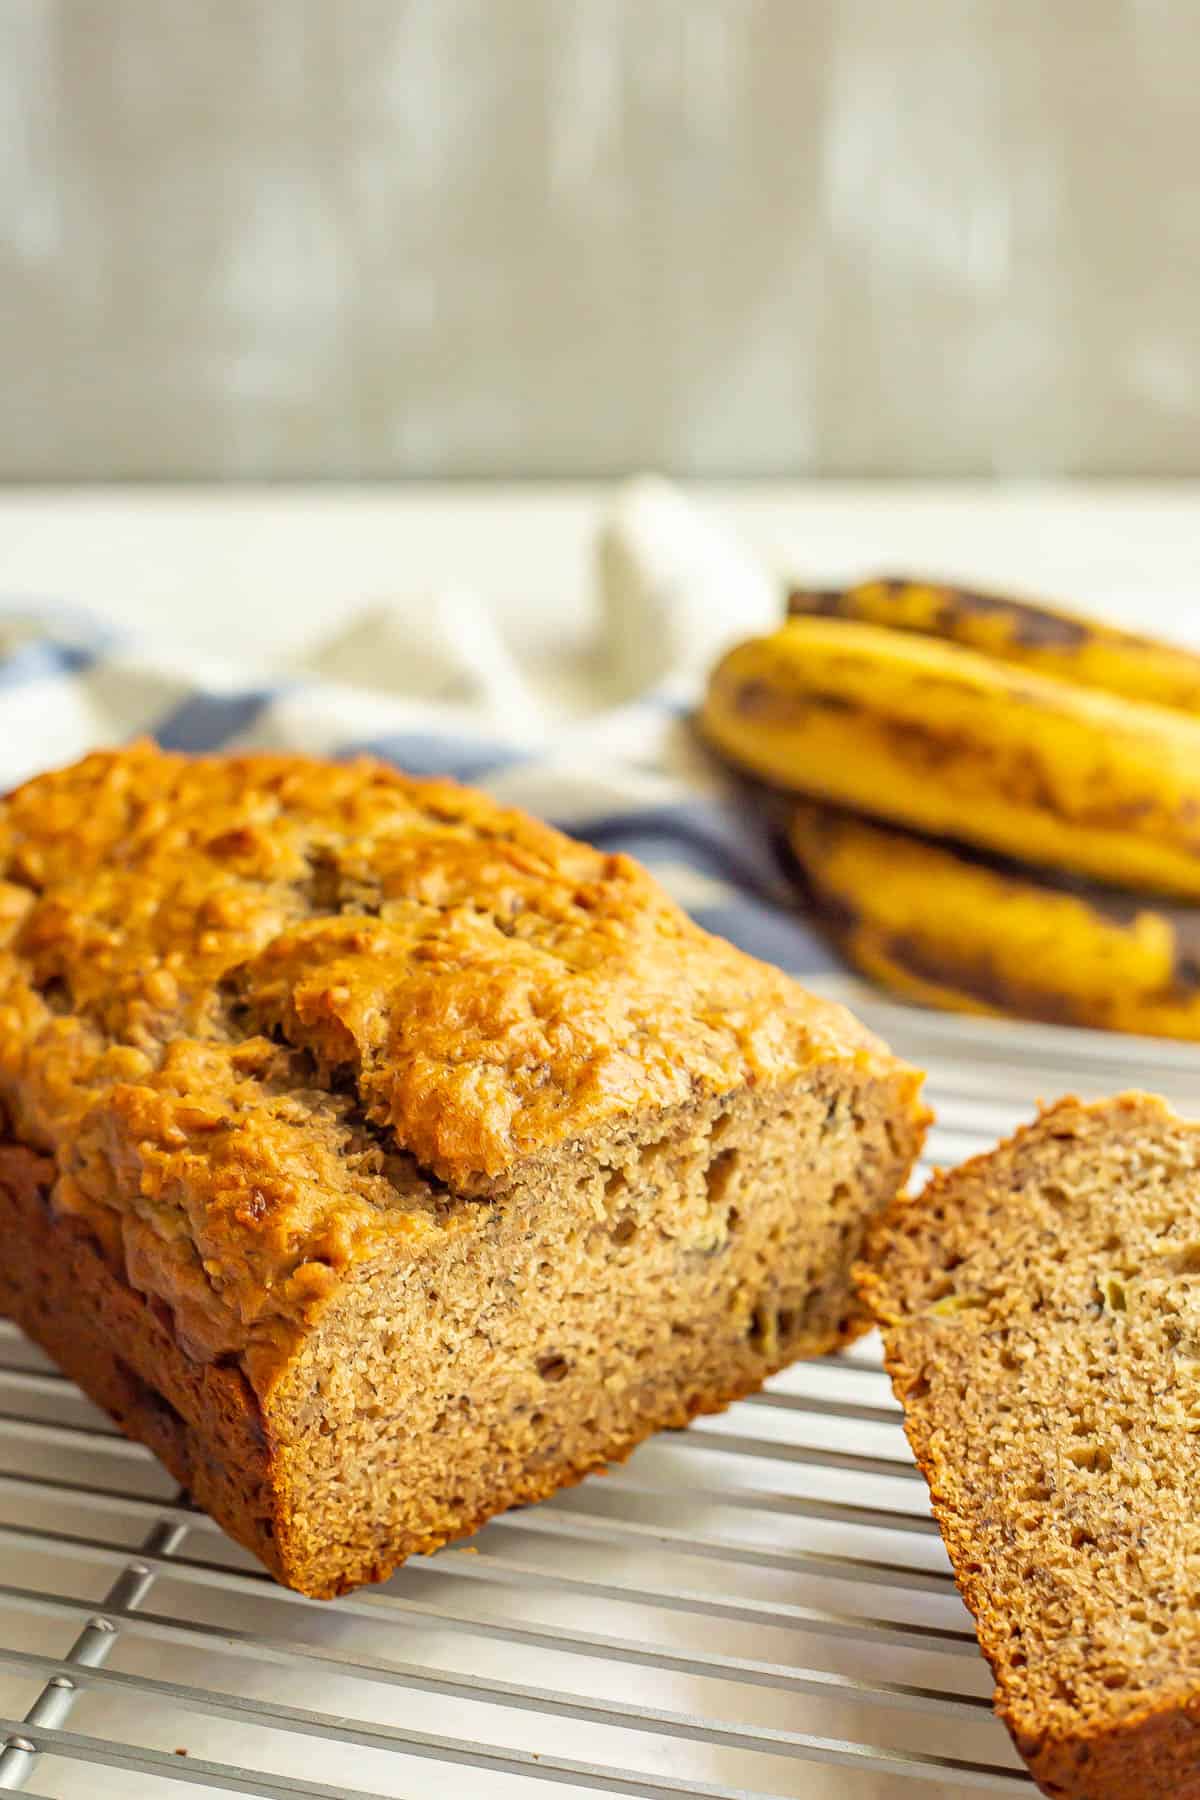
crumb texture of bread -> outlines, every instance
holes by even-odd
[[[18,1237],[5,1278],[10,1309],[113,1414],[176,1467],[245,1455],[205,1436],[219,1373],[224,1412],[259,1442],[260,1487],[239,1501],[233,1462],[204,1503],[284,1578],[312,1592],[337,1592],[625,1452],[652,1429],[724,1403],[797,1354],[824,1349],[863,1328],[849,1273],[867,1223],[904,1183],[925,1131],[917,1077],[846,1013],[695,926],[646,872],[447,781],[417,781],[375,762],[332,764],[285,756],[185,758],[139,744],[31,782],[0,804],[0,1095],[12,1143],[38,1164],[7,1180],[8,1206],[38,1226],[33,1250]],[[78,1329],[66,1344],[30,1295],[47,1290],[53,1251],[78,1267]],[[108,1330],[121,1369],[88,1377]]]
[[[992,1153],[935,1178],[917,1198],[898,1201],[872,1230],[859,1284],[883,1330],[886,1359],[957,1579],[996,1679],[996,1705],[1043,1793],[1077,1800],[1200,1796],[1200,1135],[1153,1096],[1130,1094],[1089,1105],[1065,1099]]]

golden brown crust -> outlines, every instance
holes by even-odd
[[[465,1196],[496,1193],[531,1164],[565,1155],[617,1125],[706,1095],[780,1084],[819,1062],[882,1072],[898,1066],[847,1014],[697,928],[636,863],[604,854],[449,782],[413,781],[378,763],[328,764],[282,756],[188,759],[144,745],[100,754],[23,786],[0,807],[0,1092],[20,1137],[56,1159],[55,1211],[83,1219],[115,1267],[169,1304],[183,1348],[200,1360],[239,1355],[261,1394],[349,1271],[426,1253],[445,1232],[475,1228]]]

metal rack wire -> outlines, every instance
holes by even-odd
[[[664,1800],[970,1793],[1033,1794],[989,1705],[989,1680],[953,1585],[874,1345],[796,1368],[730,1412],[652,1441],[621,1470],[490,1524],[471,1544],[410,1563],[385,1587],[323,1606],[279,1589],[177,1492],[147,1454],[123,1438],[9,1326],[0,1339],[0,1790],[63,1800],[197,1792],[331,1800],[617,1794]],[[958,1161],[1029,1115],[1038,1097],[1148,1085],[1187,1109],[1197,1099],[1200,1053],[1188,1047],[937,1016],[884,1005],[855,991],[853,1001],[905,1053],[926,1066],[939,1119],[929,1158]]]

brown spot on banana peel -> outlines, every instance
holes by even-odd
[[[750,719],[779,717],[782,697],[769,683],[759,677],[743,682],[732,689],[729,696],[731,707],[742,716]],[[788,716],[797,716],[794,709]]]
[[[788,867],[813,918],[848,962],[878,980],[881,959],[934,988],[955,992],[1001,1014],[1038,1017],[1046,1022],[1070,1025],[1086,1023],[1068,997],[1043,987],[1024,989],[1005,979],[985,952],[969,958],[940,954],[933,943],[912,931],[885,931],[871,925],[849,894],[825,880],[818,866],[806,867],[789,838],[782,847]],[[1040,886],[1040,874],[948,842],[887,828],[891,835],[930,845],[965,862],[1000,874],[1009,873]],[[859,816],[831,808],[813,808],[818,828],[835,836],[841,822],[853,828]]]
[[[807,910],[812,914],[838,947],[844,948],[855,932],[867,929],[863,914],[855,902],[843,891],[823,883],[817,878],[812,878],[793,854],[790,871],[796,881]]]
[[[898,598],[918,591],[930,596],[936,608],[927,634],[954,637],[959,620],[973,616],[1000,619],[1009,628],[1014,643],[1026,648],[1076,648],[1088,641],[1095,629],[1086,621],[1032,602],[1020,601],[969,589],[896,577],[881,577],[846,590],[796,591],[788,596],[789,614],[852,618],[870,617],[869,600],[880,593]],[[1124,634],[1113,634],[1126,642],[1147,641],[1133,639]],[[912,630],[913,626],[897,622],[897,628]]]
[[[1032,868],[1011,859],[964,844],[879,825],[842,809],[811,804],[807,809],[809,838],[821,846],[812,865],[806,868],[789,836],[780,844],[784,862],[828,936],[852,962],[861,963],[855,944],[871,938],[876,954],[896,964],[918,980],[948,990],[955,990],[989,1008],[1064,1024],[1095,1024],[1095,1008],[1043,983],[1027,984],[1001,973],[984,950],[973,956],[947,954],[934,937],[913,930],[886,932],[871,926],[852,896],[823,877],[820,859],[844,829],[852,832],[861,824],[896,841],[927,845],[967,867],[977,868],[1050,897],[1066,896],[1080,901],[1098,916],[1131,930],[1148,914],[1165,921],[1171,936],[1171,979],[1143,995],[1145,1002],[1187,1002],[1200,992],[1200,909],[1122,890],[1069,872]]]
[[[1081,1022],[1080,1013],[1067,996],[1045,988],[1026,990],[1003,978],[984,954],[971,960],[941,957],[928,942],[908,933],[894,933],[882,938],[880,947],[884,955],[917,978],[941,987],[957,989],[998,1012],[1037,1017],[1049,1023],[1076,1024]]]
[[[1155,810],[1151,797],[1101,804],[1078,795],[1074,805],[1050,782],[1043,765],[1034,754],[1010,751],[1000,760],[987,741],[961,731],[943,731],[869,711],[838,695],[817,691],[785,692],[759,676],[732,686],[725,698],[738,715],[765,723],[798,724],[812,712],[861,714],[865,728],[882,736],[898,758],[937,773],[947,764],[974,760],[991,771],[990,779],[1002,779],[1007,792],[1047,813],[1073,823],[1119,829],[1127,827]],[[1181,823],[1194,823],[1200,815],[1196,802],[1184,799],[1175,813]],[[1017,690],[1009,698],[1019,705],[1023,697]],[[737,752],[722,751],[736,765]],[[1200,854],[1200,835],[1194,847]]]
[[[1072,683],[1196,716],[1200,714],[1200,654],[1051,603],[909,578],[885,577],[838,590],[796,590],[787,597],[790,616],[894,631],[906,637],[957,644],[1012,666],[1030,665]]]
[[[1063,796],[1051,781],[1041,760],[1032,752],[1011,750],[1000,758],[988,742],[961,731],[952,732],[864,713],[864,724],[882,733],[899,760],[918,763],[924,769],[939,773],[945,765],[973,761],[989,771],[989,779],[1003,782],[1006,792],[1048,814],[1076,823],[1100,827],[1125,827],[1153,810],[1151,799],[1128,800],[1119,805],[1090,803],[1065,804]],[[1178,816],[1187,816],[1182,807]]]
[[[1098,915],[1120,926],[1131,927],[1147,912],[1163,918],[1170,926],[1174,943],[1173,956],[1175,983],[1171,991],[1189,993],[1200,989],[1200,907],[1187,907],[1164,897],[1133,893],[1068,871],[1029,866],[1013,859],[953,840],[941,840],[919,833],[902,833],[914,840],[927,843],[955,856],[961,862],[1044,891],[1049,895],[1067,895],[1083,902]]]
[[[1173,961],[1173,971],[1177,991],[1188,995],[1200,990],[1200,927],[1198,927],[1193,942],[1186,947],[1176,931]]]
[[[789,615],[833,617],[852,617],[849,602],[853,590],[824,590],[820,591],[794,590],[787,596],[787,611]]]
[[[1089,639],[1093,629],[1084,621],[1034,603],[1018,601],[963,588],[943,588],[930,584],[929,592],[941,596],[939,622],[948,634],[952,633],[958,617],[988,617],[1000,619],[1009,627],[1014,643],[1027,648],[1077,648]],[[892,593],[902,592],[908,583],[892,578],[883,583]]]
[[[1095,1025],[1094,1009],[1048,987],[1027,985],[1004,978],[984,954],[972,959],[941,956],[930,942],[913,934],[904,932],[885,935],[878,942],[883,955],[918,979],[944,989],[954,989],[998,1012],[1067,1025]],[[1171,981],[1157,991],[1143,993],[1145,1002],[1183,1002],[1200,992],[1200,915],[1185,921],[1183,934],[1175,922],[1175,945]],[[830,931],[853,961],[853,948],[845,928],[831,919]],[[1186,949],[1183,938],[1191,941]]]
[[[744,718],[781,723],[797,723],[812,711],[847,712],[858,710],[853,703],[841,696],[812,690],[802,692],[782,691],[759,676],[739,684],[731,690],[729,697],[731,708]]]

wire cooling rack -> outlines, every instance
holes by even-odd
[[[952,1582],[872,1339],[845,1356],[798,1366],[728,1413],[651,1441],[620,1470],[489,1524],[471,1544],[412,1561],[386,1585],[326,1606],[280,1590],[177,1491],[146,1452],[125,1440],[9,1326],[0,1330],[0,1789],[55,1800],[127,1800],[185,1792],[335,1800],[534,1800],[535,1796],[631,1795],[653,1800],[902,1795],[1034,1794],[989,1706],[990,1681]],[[1200,1049],[936,1015],[886,1005],[840,982],[839,991],[903,1053],[927,1068],[938,1118],[929,1161],[959,1161],[1029,1116],[1037,1099],[1150,1086],[1189,1111],[1200,1101]]]

